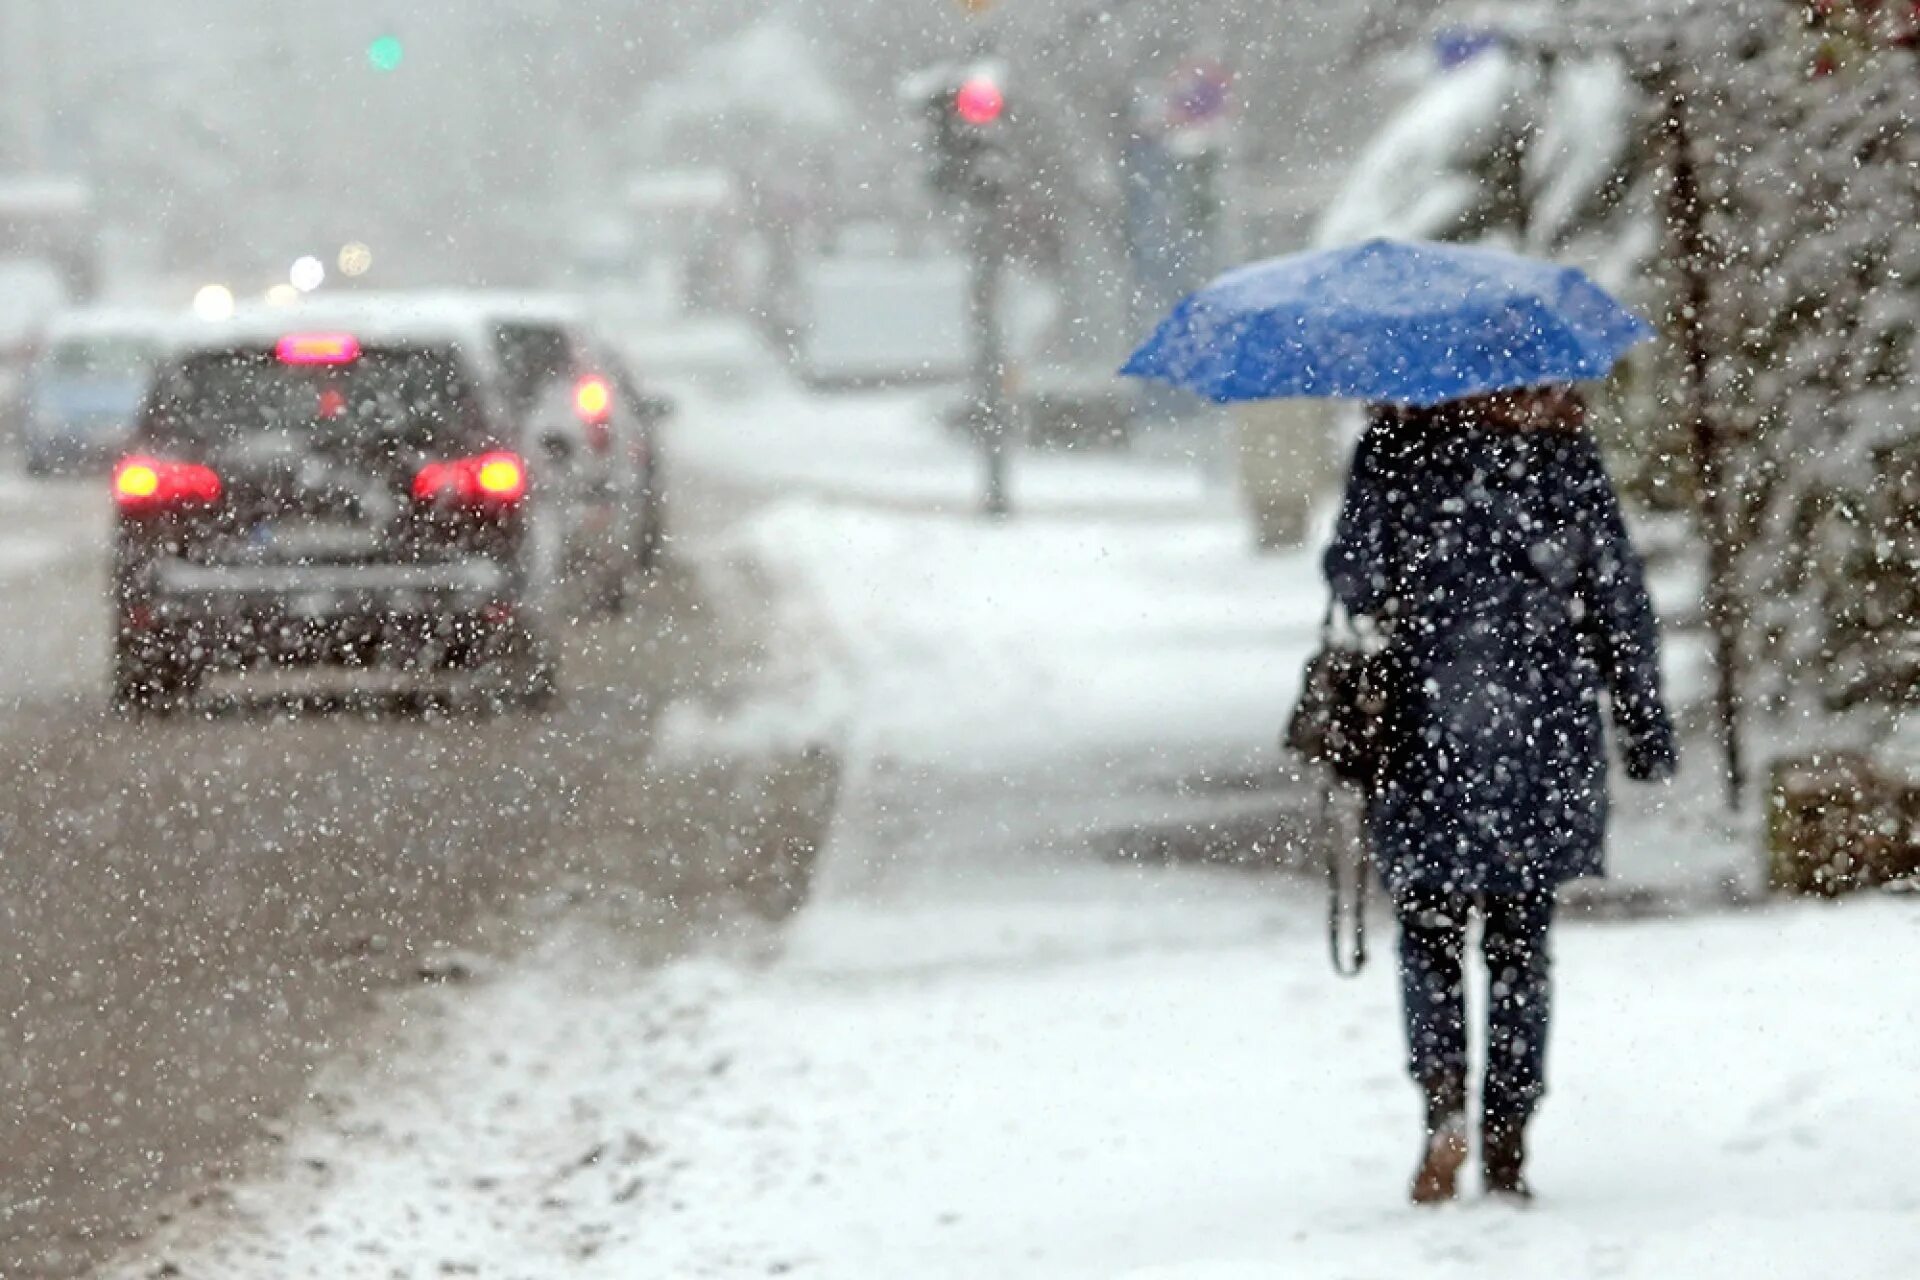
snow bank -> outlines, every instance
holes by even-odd
[[[1038,761],[1096,751],[1166,754],[1205,744],[1229,751],[1271,746],[1298,676],[1292,659],[1311,640],[1323,606],[1322,589],[1308,557],[1255,561],[1243,523],[1231,514],[1150,520],[1028,518],[999,528],[951,517],[881,513],[794,500],[774,508],[747,528],[744,541],[773,580],[794,584],[819,601],[862,700],[861,714],[876,751],[909,762],[1017,769]]]

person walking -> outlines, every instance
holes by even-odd
[[[1425,1098],[1424,1133],[1411,1195],[1416,1204],[1451,1200],[1468,1155],[1465,957],[1469,919],[1477,912],[1489,982],[1480,1126],[1484,1186],[1489,1193],[1527,1199],[1526,1130],[1543,1096],[1551,998],[1549,937],[1559,885],[1602,873],[1608,794],[1602,694],[1609,700],[1628,776],[1641,781],[1666,780],[1676,768],[1674,735],[1660,687],[1657,627],[1640,564],[1576,391],[1543,388],[1451,401],[1429,409],[1377,409],[1358,447],[1325,571],[1336,601],[1385,635],[1391,670],[1379,774],[1366,799],[1369,849],[1397,914],[1409,1067]]]

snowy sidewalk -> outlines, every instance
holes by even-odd
[[[550,950],[538,963],[462,997],[422,996],[395,1019],[399,1041],[377,1049],[406,1065],[294,1141],[279,1176],[236,1192],[213,1248],[163,1241],[120,1274],[213,1280],[447,1276],[629,1280],[780,1275],[935,1280],[1152,1276],[1175,1280],[1617,1277],[1621,1280],[1904,1280],[1920,1273],[1920,1192],[1911,1179],[1920,1131],[1909,1080],[1920,1055],[1920,918],[1909,901],[1790,908],[1706,921],[1576,927],[1561,931],[1554,1093],[1536,1130],[1538,1204],[1525,1213],[1483,1203],[1425,1212],[1401,1204],[1418,1117],[1401,1073],[1389,964],[1349,986],[1326,974],[1313,912],[1279,912],[1256,938],[1229,931],[989,969],[853,971],[806,941],[766,972],[697,963],[639,980],[588,939]]]

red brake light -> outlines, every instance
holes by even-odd
[[[612,390],[604,378],[590,375],[581,379],[575,387],[574,400],[576,411],[583,421],[590,423],[604,422],[610,413],[612,405]]]
[[[307,334],[290,334],[282,337],[276,347],[276,356],[283,363],[297,365],[336,365],[352,363],[361,355],[360,345],[355,335],[343,333],[311,333]]]
[[[425,465],[417,472],[412,485],[412,494],[416,501],[431,501],[453,493],[458,486],[454,470],[455,463],[432,462]]]
[[[451,500],[457,503],[473,505],[511,505],[524,498],[528,490],[528,478],[524,462],[518,455],[504,451],[496,451],[474,457],[426,464],[415,476],[411,494],[419,501]]]
[[[999,120],[1005,108],[1004,93],[993,79],[984,75],[976,75],[965,81],[954,94],[955,113],[967,124],[977,127],[985,127]]]
[[[123,459],[114,470],[113,493],[118,506],[125,512],[147,512],[218,503],[222,493],[222,485],[217,473],[203,465],[136,456]]]

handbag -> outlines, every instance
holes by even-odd
[[[1299,699],[1288,722],[1283,741],[1286,748],[1309,763],[1323,767],[1341,781],[1370,791],[1377,781],[1383,764],[1391,678],[1391,656],[1385,643],[1363,639],[1349,619],[1344,635],[1336,623],[1339,610],[1330,602],[1323,624],[1321,645],[1304,669]]]
[[[1385,642],[1363,638],[1349,620],[1343,635],[1334,603],[1330,603],[1323,622],[1321,646],[1304,671],[1300,698],[1285,730],[1284,747],[1322,770],[1319,792],[1319,818],[1329,892],[1328,947],[1336,974],[1354,978],[1364,969],[1368,957],[1365,927],[1366,898],[1370,872],[1364,852],[1352,858],[1352,869],[1343,876],[1341,853],[1355,844],[1341,820],[1342,805],[1334,793],[1345,784],[1370,793],[1383,772],[1393,660]],[[1351,913],[1351,942],[1344,936]]]

